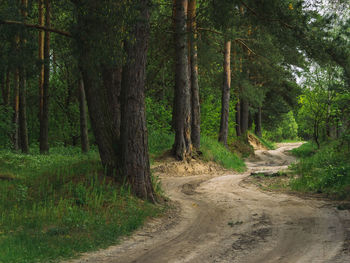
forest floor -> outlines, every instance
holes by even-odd
[[[251,173],[274,173],[285,169],[297,160],[287,152],[301,143],[279,143],[277,150],[257,150],[254,157],[246,160],[248,172],[238,173],[222,169],[214,164],[205,164],[198,161],[186,165],[170,160],[163,160],[153,166],[154,172],[159,175],[165,192],[174,208],[169,210],[165,216],[149,220],[145,226],[129,237],[125,237],[120,244],[107,249],[85,254],[79,259],[69,262],[140,262],[144,263],[171,262],[329,262],[350,262],[350,212],[346,210],[338,210],[336,202],[324,199],[278,191],[265,191],[258,185],[263,185],[263,175],[257,179]]]

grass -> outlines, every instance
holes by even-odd
[[[206,136],[201,136],[201,150],[203,154],[203,159],[207,161],[212,161],[218,163],[227,169],[233,169],[233,170],[241,172],[245,170],[245,165],[242,159],[239,158],[236,154],[231,152],[224,146],[216,140]]]
[[[53,148],[50,155],[39,155],[35,154],[27,155],[17,154],[7,151],[0,151],[0,262],[51,262],[78,255],[79,253],[105,247],[116,242],[120,236],[129,234],[143,223],[147,217],[155,216],[161,212],[161,208],[136,198],[130,194],[129,189],[104,176],[97,153],[93,151],[87,155],[80,154],[80,150],[76,148]]]
[[[348,149],[344,145],[337,142],[327,144],[322,145],[320,149],[316,150],[317,147],[311,143],[307,143],[292,151],[293,154],[301,158],[298,164],[293,165],[292,168],[295,173],[300,176],[293,180],[290,183],[291,188],[298,191],[323,193],[330,197],[338,199],[350,199],[350,154]]]
[[[254,135],[267,149],[272,150],[273,150],[277,148],[275,143],[272,142],[268,140],[258,136]]]
[[[290,151],[293,155],[299,158],[304,158],[309,157],[315,154],[317,150],[317,145],[314,143],[312,142],[308,142],[301,145],[301,146]]]
[[[201,137],[201,145],[202,159],[205,161],[212,161],[217,163],[221,165],[227,169],[232,169],[238,171],[245,171],[245,165],[242,159],[239,158],[236,154],[229,151],[229,150],[216,140],[207,136],[203,135]],[[172,148],[174,140],[174,135],[165,133],[153,132],[149,134],[149,149],[151,157],[155,157]]]
[[[141,200],[131,195],[130,189],[110,178],[105,177],[99,159],[96,149],[87,154],[81,154],[79,148],[69,147],[50,148],[50,155],[38,155],[38,148],[31,149],[31,154],[27,155],[19,154],[4,150],[0,151],[0,262],[55,262],[63,259],[77,256],[81,253],[106,247],[117,242],[121,236],[129,234],[144,223],[147,218],[160,214],[164,208]],[[245,169],[244,162],[217,141],[202,135],[202,151],[204,160],[217,162],[226,168],[241,171]],[[149,137],[149,147],[151,156],[156,156],[171,148],[173,141],[173,135],[157,133],[151,133]],[[152,178],[157,191],[161,191],[157,178]]]

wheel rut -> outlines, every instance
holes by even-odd
[[[120,244],[97,252],[85,254],[81,258],[70,262],[140,262],[144,263],[171,262],[296,262],[350,262],[349,246],[350,242],[350,214],[348,210],[341,211],[336,209],[329,201],[302,198],[280,193],[262,191],[252,184],[244,182],[251,172],[260,171],[276,172],[284,169],[296,160],[286,152],[300,144],[282,144],[277,150],[269,151],[258,151],[253,159],[247,160],[248,172],[240,174],[234,174],[229,171],[220,174],[214,173],[203,175],[177,177],[161,176],[163,187],[170,198],[176,204],[176,208],[162,218],[153,219],[130,237],[124,238]]]

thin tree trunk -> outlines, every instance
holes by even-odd
[[[200,98],[199,94],[198,73],[198,64],[197,39],[196,16],[196,0],[189,0],[188,13],[189,28],[188,31],[190,32],[189,36],[190,48],[189,46],[190,52],[190,72],[191,94],[191,137],[192,143],[195,149],[198,150],[200,149]]]
[[[6,106],[8,106],[9,100],[9,73],[8,75],[9,71],[7,69],[5,73],[1,73],[0,82],[0,84],[2,92],[3,105]]]
[[[241,110],[240,101],[238,101],[235,108],[236,112],[235,114],[236,124],[236,135],[237,137],[241,136]]]
[[[22,153],[29,153],[28,136],[27,120],[26,111],[26,73],[23,62],[22,64],[19,68],[19,121],[20,137],[21,147]],[[28,3],[27,0],[22,0],[21,3],[21,8],[22,8],[21,12],[24,20],[26,20],[27,16],[27,7]],[[26,39],[23,37],[21,37],[20,42],[20,46],[22,53],[24,52],[26,43]]]
[[[222,96],[221,103],[222,103],[221,110],[221,119],[220,124],[219,141],[221,142],[225,145],[227,145],[228,130],[229,112],[230,91],[231,83],[231,70],[230,66],[231,48],[231,43],[230,39],[225,41],[224,62],[224,76],[222,92]]]
[[[19,121],[20,137],[21,147],[22,153],[29,153],[28,136],[27,120],[26,107],[26,82],[25,71],[22,66],[20,69],[19,76]]]
[[[13,147],[15,151],[18,151],[19,149],[19,72],[17,68],[14,73],[14,101],[13,106],[14,110],[13,121],[14,128],[13,133]]]
[[[241,99],[241,131],[242,135],[246,134],[246,133],[248,130],[249,108],[249,104],[246,99]]]
[[[153,186],[152,187],[148,149],[148,134],[146,126],[145,105],[145,74],[149,32],[149,21],[148,0],[137,0],[136,3],[139,13],[139,17],[132,31],[132,35],[135,42],[126,42],[127,62],[123,70],[122,91],[122,122],[121,131],[122,153],[122,168],[123,174],[127,179],[130,184],[133,191],[138,197],[149,200],[153,202],[155,201]]]
[[[6,77],[4,89],[4,104],[5,106],[9,106],[10,100],[10,71],[8,68],[6,72]]]
[[[262,112],[261,107],[258,107],[258,110],[255,115],[255,133],[257,136],[262,137],[262,130],[261,123],[262,119],[261,118]]]
[[[190,85],[188,73],[188,67],[187,30],[186,24],[188,1],[186,0],[176,0],[175,5],[176,10],[175,19],[175,41],[176,59],[175,82],[174,110],[175,114],[175,141],[173,147],[173,153],[175,157],[180,160],[189,159],[192,154],[191,131],[191,114],[190,91]]]
[[[253,125],[254,119],[251,113],[252,112],[248,112],[248,130],[251,130]]]
[[[39,122],[41,122],[43,111],[43,97],[44,71],[44,32],[43,30],[39,30],[38,43],[38,48],[39,46],[38,52],[38,56],[40,63],[39,84]],[[44,26],[44,1],[42,0],[38,0],[38,22],[40,26]]]
[[[48,140],[49,126],[49,92],[50,70],[50,32],[45,31],[44,42],[44,72],[43,95],[43,101],[42,114],[40,124],[40,153],[45,154],[49,152],[49,144]],[[45,0],[45,7],[46,11],[45,16],[45,26],[50,27],[50,21],[51,5],[50,0]]]
[[[84,83],[82,79],[79,82],[79,100],[80,120],[80,130],[81,144],[81,148],[83,153],[87,153],[89,150],[88,130],[87,125],[87,117],[86,100],[84,88]]]

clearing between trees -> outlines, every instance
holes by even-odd
[[[254,157],[246,160],[248,171],[243,173],[235,173],[211,164],[206,165],[195,161],[190,165],[179,162],[155,164],[154,170],[160,177],[164,189],[174,206],[164,217],[151,220],[142,228],[129,237],[123,239],[121,244],[97,252],[85,254],[82,258],[70,262],[194,262],[350,262],[349,244],[350,236],[350,214],[348,210],[337,210],[333,202],[321,199],[309,198],[262,190],[250,182],[250,173],[274,173],[285,169],[296,159],[287,152],[301,145],[301,143],[279,143],[277,150],[257,150]],[[203,174],[196,174],[195,168],[199,169]]]

